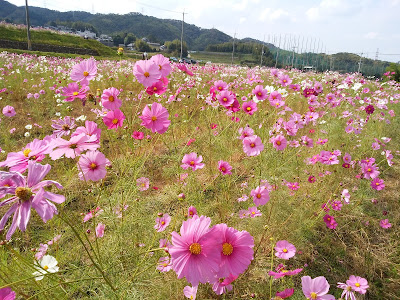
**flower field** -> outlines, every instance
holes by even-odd
[[[172,63],[160,54],[143,61],[125,60],[122,53],[119,60],[73,59],[4,53],[0,54],[0,99],[2,112],[0,126],[0,299],[357,299],[400,299],[399,286],[400,247],[399,158],[400,129],[399,114],[400,86],[387,75],[381,80],[363,78],[360,74],[318,73],[279,69],[209,64],[203,66]]]

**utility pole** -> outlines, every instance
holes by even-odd
[[[263,42],[262,46],[261,55],[260,68],[262,65],[264,51],[265,37],[265,36],[264,34]]]
[[[233,65],[234,55],[234,43],[236,36],[236,31],[235,31],[233,39],[233,43],[232,47],[233,45],[232,56],[231,65]]]
[[[28,50],[31,51],[32,49],[30,33],[30,24],[29,17],[28,4],[28,0],[25,0],[26,19],[27,27],[27,38]]]
[[[363,51],[360,56],[360,59],[358,64],[359,66],[358,67],[358,71],[356,72],[360,73],[361,69],[361,66]]]
[[[182,22],[181,37],[181,49],[180,56],[180,60],[182,60],[183,50],[183,41],[184,25],[184,18],[185,12],[183,11],[182,13],[183,17]]]

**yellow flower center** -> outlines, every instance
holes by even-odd
[[[261,198],[261,194],[259,192],[256,196],[256,198],[260,199]]]
[[[251,212],[252,215],[256,215],[255,214],[254,210],[253,212]]]
[[[117,124],[118,123],[118,119],[116,118],[112,120],[113,125],[114,124]]]
[[[147,72],[146,71],[143,75],[147,78],[151,75]]]
[[[22,187],[17,187],[15,191],[15,195],[20,199],[23,201],[27,201],[32,197],[32,193],[31,189]]]
[[[379,186],[381,184],[378,182],[376,182],[376,186]]]
[[[355,283],[356,288],[357,287],[360,287],[360,284],[359,283]]]
[[[317,293],[313,292],[311,292],[310,297],[311,295],[311,299],[317,299],[318,296]]]
[[[225,167],[221,167],[221,171],[224,172],[226,171],[226,168]]]
[[[49,268],[46,264],[43,268],[45,270],[47,270]]]
[[[68,124],[64,124],[62,127],[63,130],[66,131],[70,130],[70,128]]]
[[[163,221],[162,220],[161,225],[165,225],[165,221]]]
[[[223,99],[224,103],[225,102],[228,100],[225,96]]]
[[[195,165],[195,163],[196,162],[192,161],[190,163],[191,166]]]
[[[154,86],[153,91],[157,91],[157,87],[155,87]]]
[[[285,247],[282,251],[285,253],[289,252],[288,251]]]
[[[89,72],[85,71],[84,70],[83,74],[85,77],[89,75]]]
[[[262,96],[262,93],[260,92],[258,92],[258,96]]]
[[[80,93],[77,92],[73,92],[73,96],[76,96]]]
[[[251,111],[251,107],[250,106],[246,108],[247,111]]]
[[[114,102],[114,97],[113,96],[109,96],[108,101],[110,102]]]
[[[97,168],[97,164],[93,162],[90,164],[90,169],[95,170]]]
[[[229,243],[224,243],[222,246],[222,253],[226,256],[228,256],[232,254],[233,252],[233,246]]]
[[[157,117],[156,116],[152,116],[151,119],[152,121],[156,121],[157,119]]]
[[[276,143],[279,147],[281,145],[281,141],[276,141]]]
[[[190,254],[199,255],[201,252],[201,245],[198,243],[192,243],[189,248],[189,251],[192,253]]]
[[[25,157],[28,157],[30,152],[33,150],[26,148],[28,149],[23,150],[23,153]]]
[[[255,143],[251,143],[250,146],[252,148],[256,147],[255,146]]]

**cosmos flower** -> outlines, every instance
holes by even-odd
[[[201,155],[197,157],[197,153],[193,152],[189,154],[185,154],[182,160],[182,165],[180,166],[184,169],[192,168],[193,171],[204,168],[205,164],[200,162],[203,160],[201,159],[203,159]]]
[[[169,118],[169,114],[166,108],[164,108],[160,103],[154,102],[150,108],[146,105],[143,111],[141,116],[139,117],[142,121],[141,125],[147,128],[152,130],[152,132],[156,132],[162,135],[167,130],[171,122],[168,118]]]
[[[86,60],[85,60],[80,63],[73,66],[71,72],[71,79],[76,82],[80,82],[82,86],[83,85],[86,86],[88,85],[90,80],[91,80],[96,77],[97,71],[97,64],[95,60],[93,59],[88,59]]]

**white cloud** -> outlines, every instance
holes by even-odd
[[[247,19],[248,18],[242,17],[239,19],[239,23],[241,24],[244,23]]]
[[[363,36],[366,38],[369,39],[375,39],[378,35],[378,33],[374,32],[369,32]]]
[[[275,10],[273,10],[270,8],[265,8],[261,13],[259,17],[259,20],[262,21],[266,21],[273,22],[279,19],[281,19],[289,16],[289,13],[286,11],[280,8]]]
[[[365,1],[360,1],[334,0],[322,0],[318,6],[312,7],[307,10],[306,13],[307,16],[310,21],[316,21],[328,18],[334,16],[340,16],[355,15],[360,12],[364,5],[366,5]]]

